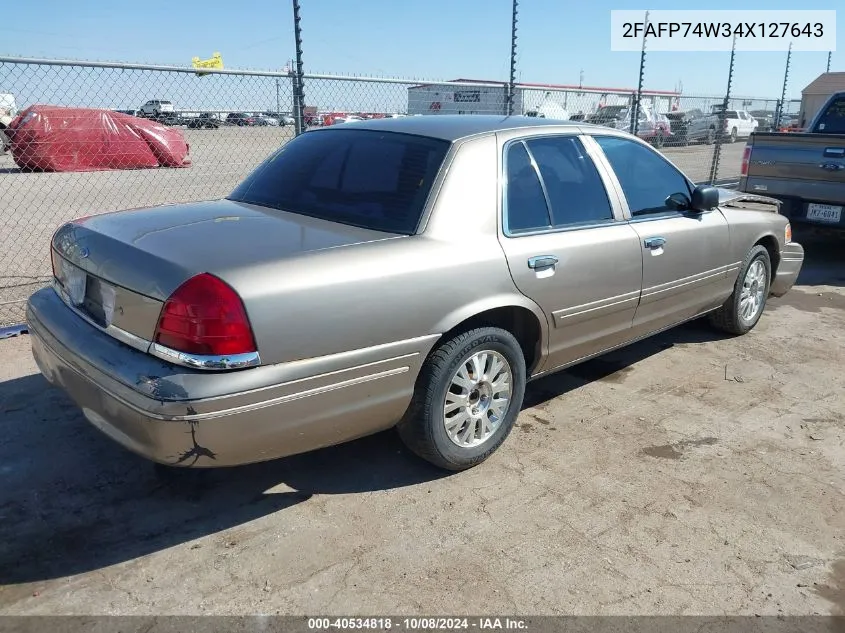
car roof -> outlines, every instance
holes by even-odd
[[[473,136],[523,128],[573,127],[585,125],[580,121],[576,122],[521,116],[481,115],[423,115],[394,118],[371,119],[344,124],[343,129],[361,129],[411,134],[451,141]],[[328,131],[334,128],[329,127],[313,131]]]

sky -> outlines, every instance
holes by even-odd
[[[191,57],[209,58],[216,50],[222,54],[226,68],[280,70],[294,54],[292,3],[285,0],[167,2],[164,10],[125,0],[39,0],[16,3],[12,19],[0,21],[0,55],[190,65]],[[434,79],[464,78],[507,81],[509,69],[511,0],[375,0],[352,2],[348,0],[301,0],[304,68],[306,72]],[[566,2],[562,0],[520,0],[517,68],[519,81],[578,85],[583,72],[583,85],[636,89],[640,53],[610,51],[610,9],[678,9],[678,2],[653,0],[649,6],[633,0]],[[647,54],[644,87],[668,91],[682,86],[684,95],[720,95],[726,88],[730,52],[655,52]],[[743,52],[736,55],[733,95],[775,98],[781,96],[786,52]],[[801,89],[827,68],[826,52],[794,52],[786,97],[799,99]],[[745,1],[743,9],[796,9],[794,0]],[[833,53],[831,70],[845,70],[845,29],[839,20],[837,51]],[[812,9],[834,9],[845,6],[840,0],[815,0]],[[736,9],[738,4],[722,0],[707,0],[706,9]]]

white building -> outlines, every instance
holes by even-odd
[[[426,84],[408,87],[408,114],[507,114],[507,83],[458,79],[442,84]],[[575,114],[591,114],[601,105],[623,105],[631,102],[636,89],[601,88],[548,84],[516,83],[515,89],[513,113],[566,119]],[[680,93],[674,91],[642,90],[643,99],[659,112],[668,112],[678,101]]]

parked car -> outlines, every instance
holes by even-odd
[[[781,213],[795,223],[840,232],[845,231],[845,153],[845,91],[832,95],[806,127],[806,132],[783,132],[755,133],[748,142],[743,155],[739,187],[741,191],[769,196],[782,201]]]
[[[14,161],[21,169],[48,172],[76,172],[163,167],[190,167],[189,147],[180,131],[152,121],[103,109],[34,105],[24,110],[11,123],[6,131]]]
[[[197,117],[190,119],[187,124],[187,127],[191,129],[217,129],[220,125],[220,119],[215,115],[211,113],[200,113]]]
[[[648,106],[644,104],[639,108],[638,115],[637,136],[658,148],[662,148],[666,139],[671,133],[668,121],[661,122]],[[599,108],[596,112],[586,118],[586,122],[624,131],[631,131],[631,108],[627,105],[612,105]]]
[[[722,130],[725,140],[732,143],[739,139],[749,138],[756,130],[759,124],[757,120],[744,110],[726,110],[724,113],[724,118]]]
[[[242,126],[257,126],[262,124],[260,119],[254,115],[241,112],[234,112],[227,115],[226,120],[227,125]],[[265,121],[264,125],[266,125]]]
[[[362,117],[354,115],[347,115],[345,116],[335,116],[332,120],[332,124],[340,124],[361,121],[365,120]]]
[[[675,111],[664,114],[670,123],[673,145],[685,146],[693,142],[702,142],[711,145],[715,140],[719,122],[718,116],[713,114],[706,115],[699,109],[691,109],[684,111]]]
[[[762,132],[774,131],[775,112],[766,110],[755,110],[748,113],[758,122],[757,131]]]
[[[153,99],[148,101],[139,108],[136,116],[152,119],[159,122],[166,123],[174,123],[177,117],[175,112],[173,102],[166,100]]]
[[[256,120],[256,125],[263,126],[268,126],[279,127],[280,124],[278,119],[275,118],[262,113],[258,113],[253,115]]]
[[[166,465],[212,467],[267,460],[335,444],[394,427],[411,450],[440,467],[457,471],[481,463],[504,442],[521,410],[526,382],[704,314],[721,330],[743,335],[757,325],[770,294],[784,295],[794,283],[804,258],[774,200],[695,184],[661,154],[629,134],[612,129],[523,117],[444,115],[375,120],[308,131],[278,149],[225,199],[91,216],[62,225],[50,241],[55,283],[28,298],[27,317],[35,359],[47,380],[67,390],[91,423],[131,450]]]
[[[279,126],[294,125],[295,121],[293,117],[288,114],[280,113],[276,113],[268,111],[263,113],[266,116],[276,120]]]

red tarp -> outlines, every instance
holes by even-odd
[[[189,148],[181,132],[152,121],[108,110],[35,105],[23,110],[5,131],[11,142],[11,152],[16,163],[20,168],[41,171],[68,172],[166,167],[190,167]]]

